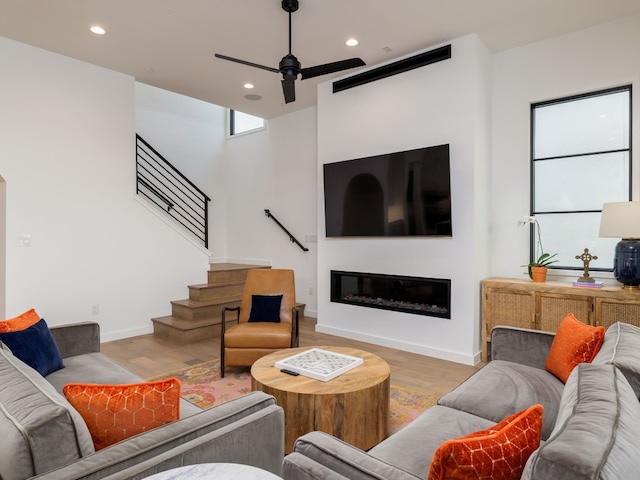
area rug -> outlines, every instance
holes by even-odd
[[[150,380],[172,377],[178,378],[182,385],[182,397],[201,408],[206,409],[239,397],[251,392],[251,379],[249,369],[240,367],[228,367],[224,378],[220,378],[220,364],[218,359],[154,377]],[[391,384],[390,401],[390,434],[395,433],[437,402],[436,396]]]

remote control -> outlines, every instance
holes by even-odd
[[[280,371],[287,374],[294,376],[298,376],[299,374],[299,373],[289,370],[285,369],[281,369]]]

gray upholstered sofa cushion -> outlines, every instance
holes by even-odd
[[[612,364],[618,367],[626,377],[635,392],[637,397],[640,398],[640,328],[626,323],[616,322],[608,328],[601,348],[592,363],[597,364]]]
[[[640,445],[637,438],[640,427],[640,405],[633,390],[622,373],[613,365],[580,364],[574,370],[567,381],[563,394],[556,425],[549,439],[529,458],[522,479],[587,480],[615,480],[640,478]]]
[[[440,399],[438,404],[473,414],[497,423],[509,415],[524,410],[534,404],[542,404],[544,408],[542,439],[548,438],[556,422],[556,418],[564,385],[560,380],[545,370],[531,366],[500,360],[493,360],[458,387]]]
[[[392,464],[421,478],[426,478],[434,452],[446,441],[494,426],[495,422],[461,411],[437,405],[427,410],[405,427],[386,440],[373,447],[369,452],[370,455],[384,462]]]
[[[365,452],[323,432],[312,432],[302,436],[295,443],[295,452],[285,457],[283,468],[284,478],[307,479],[392,480],[408,480],[425,479],[435,450],[445,441],[494,426],[494,422],[460,411],[441,406],[434,406],[423,413],[408,425],[371,449]]]
[[[59,467],[93,452],[93,443],[86,425],[80,416],[58,392],[37,372],[14,356],[9,349],[0,343],[0,433],[2,437],[2,448],[0,448],[0,477],[4,480],[20,480]]]
[[[87,353],[64,358],[65,368],[56,371],[47,375],[46,380],[61,394],[63,386],[69,383],[95,383],[114,384],[137,383],[145,381],[133,373],[116,363],[106,356],[100,353]],[[180,417],[183,418],[201,412],[202,409],[181,398],[180,411]]]
[[[59,392],[62,392],[62,388],[69,383],[93,383],[116,384],[135,383],[143,381],[140,377],[119,365],[101,353],[89,353],[70,357],[64,358],[65,368],[52,373],[46,376],[47,381]]]

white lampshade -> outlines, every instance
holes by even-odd
[[[640,239],[640,202],[636,201],[630,202],[619,202],[607,203],[603,205],[599,236],[602,237],[607,237],[627,239]]]

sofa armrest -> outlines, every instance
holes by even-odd
[[[132,437],[89,455],[64,467],[33,478],[40,480],[92,480],[104,477],[115,480],[138,479],[162,471],[184,465],[215,462],[240,463],[255,466],[280,476],[284,451],[284,416],[282,408],[277,406],[273,397],[262,392],[253,392],[244,396]]]
[[[283,478],[289,480],[315,480],[319,479],[328,480],[350,480],[350,479],[313,460],[298,452],[293,452],[285,457],[283,465]]]
[[[325,478],[339,480],[346,478],[350,480],[417,480],[419,477],[380,460],[361,450],[323,432],[312,432],[299,437],[294,446],[294,453],[285,457],[283,464],[283,477],[287,480],[303,480],[315,478]]]
[[[506,326],[497,326],[492,330],[491,337],[491,360],[502,360],[514,362],[538,368],[544,369],[546,360],[552,343],[556,333]]]
[[[100,328],[98,323],[94,322],[83,322],[50,327],[50,330],[61,354],[62,358],[69,357],[82,354],[100,352]]]

